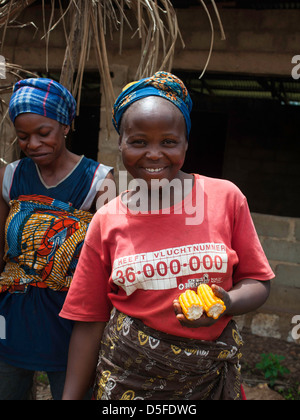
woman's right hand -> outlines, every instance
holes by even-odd
[[[179,302],[177,299],[173,301],[173,306],[175,314],[175,315],[177,319],[183,327],[192,328],[209,327],[213,325],[218,321],[214,319],[209,317],[204,313],[199,319],[195,320],[188,320],[183,313]]]

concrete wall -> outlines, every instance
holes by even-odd
[[[212,11],[215,29],[215,37],[213,54],[207,71],[241,73],[266,75],[290,75],[292,67],[291,60],[294,55],[300,54],[300,30],[299,26],[300,16],[300,10],[240,10],[223,8],[220,12],[226,36],[226,41],[221,40],[218,24]],[[185,45],[184,49],[178,44],[173,67],[177,69],[187,69],[201,72],[207,59],[211,35],[209,23],[203,8],[200,6],[177,10],[179,24]],[[131,64],[130,74],[134,75],[134,67],[137,63],[137,57],[135,53],[140,47],[138,36],[131,39],[131,33],[125,31],[123,51],[120,56],[117,42],[108,40],[109,60],[116,64]]]
[[[300,10],[249,10],[219,9],[226,35],[226,41],[221,41],[216,19],[214,19],[215,29],[215,37],[214,50],[208,70],[212,71],[261,74],[290,75],[293,66],[291,62],[293,56],[300,53]],[[45,41],[43,38],[43,20],[40,8],[32,7],[17,19],[21,22],[34,22],[38,30],[33,25],[19,30],[8,28],[3,53],[12,62],[22,65],[27,69],[45,71],[46,55]],[[202,6],[185,9],[178,9],[177,14],[182,36],[185,43],[185,48],[178,42],[174,63],[174,68],[201,71],[206,61],[210,43],[210,28],[207,17]],[[129,77],[134,76],[140,53],[140,41],[137,35],[133,38],[130,30],[126,29],[124,33],[123,52],[119,54],[119,33],[114,31],[113,40],[108,34],[106,38],[110,64],[129,65]],[[64,47],[65,43],[62,23],[51,34],[49,44],[49,69],[53,71],[61,68],[64,55]],[[92,48],[87,67],[94,70],[98,68]],[[134,20],[133,28],[137,27]]]
[[[266,255],[276,276],[272,283],[271,295],[265,305],[256,312],[238,318],[241,327],[249,327],[253,333],[258,335],[283,339],[289,341],[296,341],[300,345],[300,339],[295,340],[292,335],[292,330],[295,326],[291,321],[297,314],[300,318],[300,219],[274,216],[253,213],[252,217]]]
[[[241,73],[291,75],[291,58],[296,54],[300,54],[300,32],[299,28],[300,10],[237,10],[223,8],[220,12],[227,40],[221,42],[217,22],[214,18],[215,30],[215,37],[214,50],[208,70],[215,71]],[[209,42],[209,26],[206,16],[200,8],[194,9],[190,8],[178,12],[179,23],[186,46],[185,50],[178,50],[174,64],[176,68],[193,68],[197,70],[201,70],[206,59]]]

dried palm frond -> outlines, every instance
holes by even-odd
[[[136,71],[136,78],[146,77],[158,70],[170,71],[172,69],[175,46],[178,40],[184,45],[177,19],[176,13],[170,0],[69,0],[64,2],[52,0],[46,5],[45,0],[42,0],[43,30],[46,47],[46,68],[48,72],[48,53],[51,34],[59,24],[62,24],[65,36],[65,53],[60,76],[60,82],[68,88],[77,99],[79,111],[83,74],[92,49],[94,49],[103,88],[103,96],[107,110],[110,110],[115,97],[111,78],[106,45],[106,38],[108,34],[112,37],[114,31],[119,30],[119,47],[121,53],[123,44],[123,34],[126,26],[133,30],[133,36],[139,36],[141,46],[140,62]],[[36,2],[36,0],[0,0],[0,29],[2,29],[1,44],[2,50],[8,28],[16,26],[16,20],[25,9]],[[214,27],[211,15],[204,0],[199,0],[207,14],[212,32],[210,48],[208,58],[200,78],[204,74],[209,62],[213,48],[214,36]],[[217,16],[223,40],[225,36],[218,10],[214,0],[209,0]],[[36,27],[32,21],[25,25],[31,24]],[[59,5],[59,11],[55,8]]]
[[[0,27],[9,23],[13,21],[21,14],[24,9],[36,1],[37,0],[0,0],[0,6],[1,10],[0,17]]]
[[[14,160],[18,156],[16,138],[14,129],[8,115],[8,103],[3,98],[2,90],[1,88],[0,107],[0,113],[1,117],[0,126],[0,134],[1,138],[0,145],[0,167]]]
[[[46,43],[46,66],[47,72],[49,67],[48,58],[49,41],[51,34],[59,23],[63,24],[66,42],[65,56],[62,68],[60,81],[71,90],[74,96],[80,95],[81,85],[86,62],[89,56],[92,45],[95,49],[99,70],[105,91],[104,96],[108,103],[113,101],[114,97],[110,75],[105,40],[108,31],[112,34],[114,30],[119,30],[120,36],[120,51],[122,50],[124,26],[128,25],[140,39],[141,43],[140,61],[136,73],[136,79],[147,76],[160,69],[171,71],[176,43],[179,38],[184,46],[177,19],[176,13],[170,0],[70,0],[63,5],[61,0],[58,0],[60,14],[58,18],[55,9],[57,2],[50,0],[50,15],[47,23],[45,0],[42,0],[44,38]],[[24,9],[37,0],[0,0],[0,28],[4,26],[2,37],[2,46],[4,41],[7,27],[17,18]],[[204,0],[199,0],[208,16],[212,32],[211,44],[208,58],[201,77],[206,69],[212,52],[214,37],[214,29],[212,19]],[[214,0],[210,0],[219,21],[222,37],[225,38],[224,32],[218,10]],[[136,20],[137,29],[133,29],[129,22],[128,15]],[[73,75],[77,71],[77,78],[73,84]]]
[[[205,0],[199,0],[201,3],[207,15],[210,24],[211,30],[211,40],[209,52],[207,60],[203,70],[199,78],[200,79],[202,78],[205,73],[209,63],[212,54],[214,41],[214,27],[211,15],[204,1]],[[225,41],[226,38],[224,30],[220,16],[216,5],[214,0],[211,0],[212,5],[216,14],[219,24],[221,32],[221,39]]]
[[[7,62],[6,63],[6,80],[0,80],[0,167],[18,158],[19,156],[19,152],[14,127],[9,117],[8,110],[9,99],[12,93],[14,84],[19,80],[29,77],[38,77],[35,73],[25,70],[20,66]]]
[[[111,80],[106,47],[106,38],[108,30],[111,35],[114,29],[118,29],[120,34],[120,52],[122,49],[124,28],[125,24],[132,29],[127,14],[136,19],[137,26],[134,35],[138,35],[141,41],[141,50],[140,63],[136,72],[136,79],[150,74],[160,69],[171,70],[176,41],[180,35],[176,14],[170,0],[161,0],[158,5],[157,0],[97,0],[89,1],[77,0],[71,4],[69,12],[71,25],[66,37],[66,52],[60,81],[76,95],[80,92],[83,73],[92,45],[95,47],[96,57],[104,89],[104,96],[108,104],[114,100],[114,94]],[[72,85],[74,71],[77,70],[77,78]],[[61,16],[65,27],[67,27],[66,16]],[[55,26],[54,24],[47,32],[47,37]]]

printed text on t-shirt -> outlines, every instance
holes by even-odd
[[[113,265],[112,279],[115,284],[124,289],[127,295],[131,295],[136,289],[151,290],[164,290],[177,288],[177,278],[185,276],[207,273],[227,273],[227,268],[228,258],[225,244],[209,243],[201,243],[166,249],[145,253],[135,254],[116,259]]]

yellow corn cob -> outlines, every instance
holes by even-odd
[[[198,286],[197,293],[202,303],[207,316],[211,317],[215,319],[218,319],[221,314],[226,310],[226,307],[223,301],[214,295],[213,291],[209,285],[205,284],[202,284]]]
[[[179,297],[179,301],[183,312],[187,319],[191,320],[195,320],[200,318],[202,316],[203,312],[203,306],[196,292],[191,290],[187,290],[186,292],[182,293]]]

